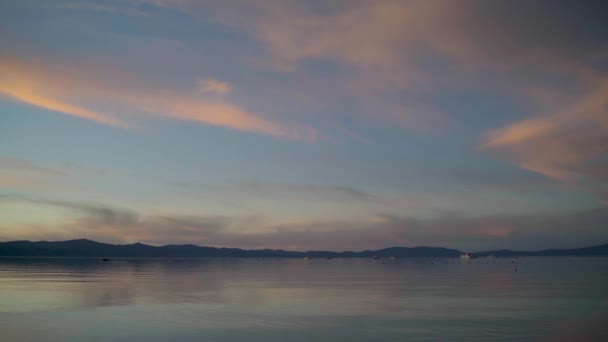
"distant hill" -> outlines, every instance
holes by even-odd
[[[394,247],[377,250],[368,250],[359,252],[347,251],[343,252],[323,251],[308,251],[304,252],[266,249],[252,250],[233,248],[220,248],[191,245],[176,245],[154,246],[139,243],[123,245],[108,244],[84,239],[51,242],[43,241],[35,242],[27,241],[0,242],[0,257],[14,256],[19,257],[122,257],[145,258],[302,258],[307,256],[314,258],[356,258],[387,257],[457,257],[463,253],[457,250],[438,247]],[[598,246],[574,249],[551,249],[531,252],[503,250],[474,253],[472,254],[479,257],[491,255],[498,256],[608,256],[608,244]]]
[[[473,253],[474,256],[480,257],[492,255],[495,256],[562,256],[608,256],[608,244],[604,244],[602,245],[582,248],[568,249],[546,249],[538,251],[523,251],[501,250]]]
[[[53,242],[41,241],[37,242],[25,241],[0,242],[0,256],[54,257],[127,257],[150,258],[301,258],[307,256],[315,258],[324,258],[328,257],[336,258],[371,257],[375,256],[384,257],[437,257],[456,256],[461,255],[460,251],[443,248],[429,247],[416,247],[412,248],[400,247],[388,248],[374,251],[352,252],[314,251],[302,252],[266,249],[256,250],[247,250],[235,248],[225,248],[205,247],[193,245],[177,245],[153,246],[139,243],[123,245],[106,244],[84,239]]]

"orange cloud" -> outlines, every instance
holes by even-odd
[[[29,72],[27,72],[26,66],[17,64],[10,60],[0,59],[0,93],[19,101],[38,107],[57,112],[99,122],[105,124],[119,126],[125,126],[124,123],[116,119],[92,110],[77,105],[71,104],[63,100],[57,98],[49,92],[44,90],[44,88],[51,88],[55,85],[43,76],[38,79]]]
[[[316,137],[313,129],[279,123],[249,112],[234,104],[202,98],[196,91],[188,92],[177,92],[154,85],[139,82],[131,75],[110,70],[99,71],[88,67],[67,67],[37,63],[17,62],[11,59],[0,57],[0,93],[18,101],[49,110],[110,125],[125,127],[130,125],[126,122],[127,113],[142,114],[173,119],[191,121],[238,130],[287,138],[312,140]],[[110,115],[103,110],[93,110],[88,108],[111,108],[115,115]],[[228,86],[217,88],[222,84],[215,84],[215,92],[228,90]]]
[[[496,153],[516,162],[519,166],[548,176],[563,181],[575,181],[583,178],[592,179],[602,179],[608,175],[602,174],[603,168],[597,166],[604,164],[602,157],[608,155],[608,145],[605,140],[608,135],[608,81],[603,81],[589,83],[587,92],[574,100],[559,111],[540,117],[520,121],[491,133],[486,142],[482,145],[483,149]]]

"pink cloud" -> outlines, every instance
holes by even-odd
[[[188,92],[178,92],[153,84],[139,82],[137,76],[111,69],[101,70],[85,66],[65,66],[14,60],[9,58],[0,58],[0,93],[21,102],[64,114],[94,121],[104,124],[125,127],[131,126],[129,120],[133,113],[164,118],[196,122],[232,129],[292,139],[313,140],[316,134],[313,128],[280,123],[250,112],[237,105],[223,101],[201,98],[196,91]],[[105,108],[111,106],[113,114],[90,108]]]
[[[522,167],[548,176],[561,181],[576,182],[585,179],[592,179],[599,180],[606,179],[605,168],[599,167],[603,164],[601,159],[608,154],[608,144],[605,139],[608,135],[608,81],[592,82],[588,83],[586,92],[572,100],[558,110],[535,118],[522,120],[492,132],[482,146],[484,150],[490,151],[516,163]]]

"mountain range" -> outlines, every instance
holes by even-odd
[[[369,250],[357,252],[351,251],[338,252],[330,251],[291,251],[267,249],[248,250],[236,248],[221,248],[192,245],[175,245],[153,246],[140,243],[121,245],[102,243],[85,239],[49,242],[45,241],[20,241],[0,242],[0,257],[112,257],[135,258],[300,258],[304,257],[319,258],[339,258],[404,257],[457,257],[464,253],[458,250],[439,247],[394,247],[377,250]],[[608,256],[608,244],[572,249],[548,249],[537,251],[522,251],[500,250],[471,253],[473,256],[480,257],[492,255],[498,257],[525,256]]]

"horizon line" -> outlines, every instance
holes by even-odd
[[[229,247],[203,246],[195,244],[173,244],[155,245],[139,242],[125,244],[102,242],[85,238],[76,238],[78,239],[58,240],[51,241],[45,240],[40,240],[36,241],[30,240],[22,240],[0,241],[0,244],[8,243],[21,242],[39,243],[43,242],[48,243],[57,243],[75,241],[85,241],[115,246],[123,246],[142,245],[150,247],[159,248],[170,246],[193,246],[201,248],[230,249],[236,249],[246,251],[260,251],[265,250],[291,252],[294,253],[326,252],[333,253],[358,253],[378,251],[394,248],[405,248],[409,249],[422,248],[438,248],[456,251],[463,253],[482,253],[499,251],[522,252],[529,252],[531,253],[552,250],[567,250],[589,248],[608,245],[608,242],[592,245],[580,247],[562,248],[547,248],[532,250],[515,250],[506,248],[498,249],[488,249],[475,252],[465,252],[459,249],[442,246],[427,246],[423,245],[410,247],[406,246],[393,246],[376,249],[367,249],[358,251],[354,250],[344,250],[340,251],[330,250],[297,250],[265,248],[258,248],[250,249],[238,247]]]

